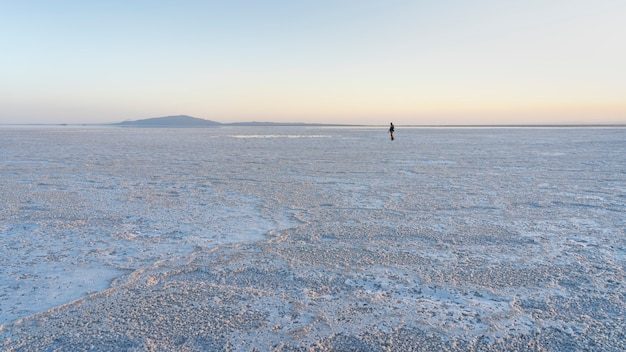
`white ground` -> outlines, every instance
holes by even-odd
[[[383,129],[331,128],[285,128],[144,129],[57,127],[0,127],[0,341],[2,350],[298,350],[561,350],[624,350],[626,346],[626,129],[398,129],[393,143]]]

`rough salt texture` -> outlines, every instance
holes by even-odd
[[[112,269],[127,269],[107,288],[0,325],[0,348],[9,351],[65,350],[190,351],[224,350],[331,351],[491,351],[514,350],[557,351],[622,351],[626,349],[626,235],[626,150],[624,129],[571,129],[399,130],[395,144],[380,146],[387,137],[374,130],[296,130],[280,135],[250,131],[247,138],[220,130],[202,133],[221,137],[213,139],[183,131],[172,131],[196,148],[202,143],[227,151],[202,160],[212,171],[177,163],[180,155],[172,152],[163,164],[146,163],[133,166],[134,173],[146,175],[178,165],[177,173],[195,176],[166,179],[170,183],[129,187],[141,201],[107,199],[116,208],[100,217],[117,219],[123,211],[134,217],[126,223],[133,231],[120,231],[115,221],[49,230],[52,221],[39,211],[20,209],[17,198],[3,195],[5,203],[19,211],[3,210],[2,230],[7,235],[25,234],[18,225],[20,221],[33,224],[57,240],[81,231],[111,232],[96,243],[87,235],[82,251],[109,251],[121,241],[139,249],[125,253],[139,263],[111,254]],[[236,229],[268,226],[261,239],[247,237],[234,241],[187,239],[200,234],[193,219],[211,229],[229,225]],[[159,135],[146,136],[136,130],[130,139],[145,138],[140,145],[157,143]],[[13,194],[25,194],[18,181],[20,173],[11,174]],[[200,210],[238,215],[221,222]],[[57,197],[39,201],[37,207],[60,208]],[[65,186],[79,194],[94,188],[78,186],[79,177]],[[136,207],[147,202],[154,204],[141,222]],[[12,270],[33,273],[9,257],[4,258]],[[68,227],[73,207],[65,204],[60,211]],[[198,172],[210,173],[212,179],[197,186]],[[50,257],[33,257],[32,261],[64,262]],[[176,244],[190,247],[189,253],[171,250]],[[28,254],[4,243],[5,247],[29,259]],[[98,259],[84,259],[89,267],[98,267]],[[111,196],[97,191],[83,198]],[[128,183],[141,183],[130,173]],[[3,170],[11,171],[12,164],[3,164]],[[84,211],[93,215],[96,204]],[[151,155],[144,149],[140,159]],[[45,239],[33,239],[36,246]],[[170,148],[181,142],[173,139]]]

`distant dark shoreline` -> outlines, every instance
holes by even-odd
[[[626,123],[622,124],[509,124],[511,125],[503,124],[491,124],[463,125],[459,125],[455,124],[451,125],[400,125],[396,124],[395,126],[405,127],[444,128],[588,128],[597,127],[595,128],[604,127],[626,127]]]
[[[0,126],[9,126],[16,127],[23,126],[62,127],[111,127],[134,128],[209,128],[232,127],[339,127],[370,128],[389,127],[386,125],[374,124],[376,125],[363,124],[336,124],[314,123],[272,123],[238,122],[236,123],[222,123],[213,126],[191,125],[130,125],[132,124],[123,125],[116,123],[52,123],[48,124],[44,123],[20,124],[0,124]],[[439,124],[395,124],[395,127],[414,128],[626,128],[626,123],[624,124],[522,124],[515,124],[511,125],[501,124],[487,124],[465,125],[453,124],[449,125]]]
[[[0,124],[0,126],[81,126],[85,127],[94,126],[126,127],[139,128],[208,128],[231,127],[342,127],[365,128],[387,128],[388,124],[341,124],[319,123],[285,122],[261,122],[257,121],[224,123],[185,115],[156,117],[137,120],[126,121],[115,123],[95,123],[93,124],[83,123],[31,124]],[[550,124],[396,124],[396,127],[405,128],[621,128],[626,127],[626,123],[601,123],[577,124],[573,123],[563,124],[555,124]]]
[[[126,121],[115,125],[124,126],[149,127],[219,127],[223,126],[254,127],[338,127],[387,127],[387,125],[345,124],[311,123],[289,122],[260,122],[256,121],[248,122],[223,123],[194,117],[186,115],[177,115],[175,116],[168,116],[151,118],[133,121]],[[467,124],[454,124],[450,125],[440,124],[436,125],[420,124],[413,125],[407,124],[403,125],[399,123],[398,127],[439,128],[554,128],[561,127],[565,128],[582,127],[626,127],[626,124],[508,124],[504,125],[498,124],[479,124],[475,125]]]

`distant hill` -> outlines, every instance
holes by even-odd
[[[126,121],[116,124],[121,126],[138,127],[215,127],[223,125],[218,122],[193,117],[185,115],[179,115],[177,116],[171,116],[159,117],[130,121]]]
[[[172,127],[208,127],[231,126],[266,126],[270,127],[275,126],[349,126],[351,125],[333,124],[303,123],[265,122],[259,122],[255,121],[249,122],[222,123],[214,121],[193,117],[186,115],[179,115],[175,116],[170,116],[150,118],[131,121],[126,121],[114,124],[115,126],[132,127],[161,127],[165,128]]]

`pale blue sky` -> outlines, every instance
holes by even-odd
[[[0,123],[94,123],[183,114],[219,121],[272,121],[421,124],[490,123],[626,123],[626,0],[435,1],[373,0],[265,1],[62,1],[0,1]]]

